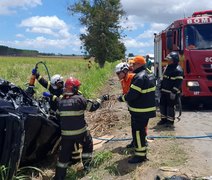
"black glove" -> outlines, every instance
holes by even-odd
[[[117,99],[119,102],[123,102],[122,95],[119,95]]]
[[[101,100],[105,101],[109,100],[109,95],[107,94],[103,95],[102,94]]]

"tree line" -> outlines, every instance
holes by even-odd
[[[38,56],[39,54],[39,52],[35,50],[26,50],[11,48],[7,46],[4,46],[0,45],[0,55],[5,56]]]

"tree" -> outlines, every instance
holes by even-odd
[[[121,41],[121,26],[119,25],[120,21],[124,14],[121,5],[120,0],[79,0],[73,4],[68,6],[68,11],[72,13],[72,14],[77,13],[81,14],[79,20],[82,25],[86,27],[86,33],[80,35],[80,39],[83,44],[83,48],[87,53],[89,57],[94,57],[96,62],[98,63],[100,67],[104,67],[105,61],[114,61],[119,59],[124,58],[126,49],[124,45]]]

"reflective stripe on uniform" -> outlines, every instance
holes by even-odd
[[[144,108],[135,108],[128,106],[130,111],[135,112],[149,112],[157,110],[156,109],[156,107]]]
[[[57,167],[63,168],[67,168],[69,163],[62,163],[58,161],[57,163]]]
[[[142,151],[146,151],[146,147],[142,147],[141,142],[140,135],[140,131],[136,131],[136,140],[138,147],[139,148],[135,148],[135,150],[141,152]]]
[[[162,114],[159,116],[162,118],[166,118],[168,117]]]
[[[96,101],[101,104],[102,100],[98,98]]]
[[[172,121],[174,121],[174,117],[167,116],[167,120]]]
[[[147,148],[145,147],[141,147],[143,148],[135,148],[135,151],[138,151],[136,152],[141,151],[146,151]]]
[[[87,110],[89,111],[91,108],[93,104],[92,102],[88,101],[86,109]]]
[[[183,76],[177,76],[175,77],[171,77],[172,80],[181,79],[183,79]]]
[[[48,81],[47,88],[49,91],[50,86],[50,82]]]
[[[154,87],[146,89],[144,89],[140,92],[143,93],[148,93],[156,90],[156,89],[155,85]]]
[[[164,92],[168,93],[172,93],[172,91],[162,88],[161,91]],[[180,92],[180,90],[174,87],[174,88],[172,89],[177,90],[177,94],[181,93]]]
[[[183,79],[183,76],[177,76],[173,77],[165,75],[164,74],[163,78],[174,80],[181,79]]]
[[[80,152],[78,151],[79,147],[75,142],[74,147],[75,152]]]
[[[154,73],[148,68],[146,68],[147,72],[150,74]]]
[[[76,150],[71,153],[75,155],[76,154],[80,154],[80,151]]]
[[[171,93],[171,91],[166,89],[163,89],[162,87],[161,91],[164,92]]]
[[[81,158],[80,154],[77,156],[73,156],[72,154],[72,159],[80,159]]]
[[[132,84],[131,87],[133,89],[141,93],[148,93],[156,90],[156,87],[155,86],[147,89],[142,89],[139,87]]]
[[[84,110],[79,110],[81,111],[60,111],[60,116],[79,116],[84,114]]]
[[[38,82],[42,77],[41,74],[38,78]]]
[[[61,134],[65,136],[72,136],[81,134],[85,132],[86,132],[87,128],[85,127],[81,128],[83,129],[75,130],[61,130]]]
[[[57,97],[55,94],[52,98],[52,101],[55,101]]]
[[[126,100],[125,101],[125,96],[123,94],[122,99],[122,101],[125,102]]]
[[[139,152],[135,152],[135,155],[140,156],[146,156],[146,152],[143,153]]]
[[[141,88],[137,86],[136,86],[133,84],[129,87],[141,93]]]
[[[93,154],[91,153],[82,153],[82,158],[92,158]]]
[[[142,147],[140,137],[140,131],[136,131],[136,139],[138,147],[138,149],[141,149]]]
[[[173,86],[174,91],[175,89],[177,93],[180,93],[180,90],[178,88],[174,87]]]

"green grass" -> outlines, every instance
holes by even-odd
[[[13,83],[21,88],[26,89],[26,85],[30,78],[32,70],[39,61],[43,61],[47,65],[50,75],[51,76],[55,74],[61,74],[64,78],[64,80],[71,76],[79,79],[82,85],[80,89],[85,96],[91,98],[97,97],[99,92],[103,87],[106,81],[111,75],[114,69],[116,63],[106,63],[104,68],[99,68],[95,62],[92,62],[92,66],[89,70],[87,66],[88,61],[81,59],[66,58],[54,57],[50,57],[46,58],[42,57],[0,57],[0,61],[1,73],[0,77]],[[39,73],[45,78],[48,79],[48,75],[45,68],[42,64],[39,64],[38,69]],[[43,91],[47,91],[38,83],[35,83],[36,96],[40,96]]]
[[[67,176],[66,179],[69,180],[76,180],[83,177],[84,176],[88,173],[89,173],[89,178],[94,180],[98,180],[99,179],[98,174],[98,168],[99,170],[104,163],[104,165],[107,164],[112,158],[112,152],[108,151],[103,151],[95,154],[93,159],[90,164],[91,170],[91,172],[86,172],[82,170],[83,171],[78,171],[72,168],[73,167],[68,168],[67,172]],[[107,165],[107,167],[105,168],[109,173],[114,174],[118,174],[118,169],[117,171],[116,165]]]
[[[12,180],[28,180],[39,175],[40,178],[42,178],[45,173],[40,169],[35,167],[29,166],[25,167],[23,167],[19,169],[15,175],[13,175]],[[9,171],[9,168],[4,166],[3,164],[1,167],[0,165],[0,180],[7,180],[11,180],[11,178],[9,179],[8,175]]]

